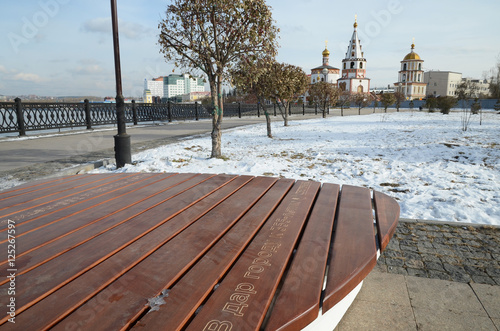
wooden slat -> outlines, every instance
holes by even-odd
[[[49,213],[49,215],[38,217],[34,223],[27,219],[23,224],[16,224],[16,237],[19,242],[20,239],[23,243],[16,252],[20,256],[59,237],[66,235],[66,230],[74,230],[79,225],[92,222],[95,211],[100,213],[97,218],[109,215],[110,213],[106,208],[109,204],[113,206],[113,200],[123,206],[127,206],[127,200],[122,198],[128,194],[132,193],[138,189],[161,179],[158,174],[154,176],[139,177],[133,182],[129,184],[124,184],[120,187],[102,194],[98,197],[93,197],[87,200],[83,200],[74,205],[65,208],[59,212]],[[6,248],[8,244],[7,240],[0,241],[0,248]],[[18,266],[24,267],[22,260],[20,260]],[[5,264],[7,260],[1,259],[1,263]],[[6,280],[1,279],[0,286]],[[0,274],[7,271],[0,269]],[[77,221],[73,222],[76,217]]]
[[[336,210],[340,186],[333,184],[323,184],[304,232],[288,273],[273,308],[265,330],[300,330],[316,319],[319,313],[320,298],[324,282],[324,278]]]
[[[115,254],[112,259],[107,259],[87,272],[84,277],[77,278],[65,286],[60,288],[49,296],[38,302],[28,310],[21,314],[23,320],[39,329],[47,328],[63,319],[81,305],[101,291],[111,297],[128,293],[127,286],[131,281],[135,281],[134,277],[129,277],[126,273],[167,242],[174,236],[212,209],[228,196],[232,194],[248,181],[249,177],[238,177],[227,175],[220,175],[209,179],[198,189],[188,190],[176,196],[167,204],[162,204],[134,218],[134,222],[141,222],[152,217],[163,217],[166,221],[159,227]],[[122,286],[116,293],[105,288],[120,278],[119,282]],[[170,209],[182,207],[186,207],[172,218],[164,218],[170,214]],[[46,311],[46,307],[52,307],[51,311]]]
[[[399,204],[392,198],[381,192],[374,191],[374,196],[373,196],[375,208],[375,212],[378,235],[380,250],[382,251],[386,248],[396,229],[399,218],[400,210]]]
[[[170,330],[181,330],[186,323],[224,275],[235,260],[257,232],[291,187],[294,181],[289,179],[280,179],[227,234],[208,252],[202,258],[170,291],[164,305],[160,306],[158,311],[151,311],[146,315],[135,325],[134,330],[161,330],[166,324]]]
[[[42,190],[48,187],[52,187],[62,183],[78,180],[87,175],[74,175],[70,176],[51,178],[43,179],[32,182],[26,183],[4,191],[0,191],[0,201],[16,196],[22,195],[30,192]]]
[[[83,175],[75,181],[58,183],[58,185],[50,187],[46,187],[42,190],[29,192],[23,195],[14,197],[0,201],[0,217],[4,218],[7,217],[12,218],[17,213],[24,214],[31,210],[35,210],[42,209],[48,205],[56,205],[61,201],[68,200],[69,197],[80,196],[85,192],[90,191],[94,191],[99,187],[104,187],[115,181],[112,176],[98,177]],[[134,177],[134,174],[130,174],[126,177]]]
[[[95,185],[95,182],[102,181],[104,182],[114,175],[110,174],[100,174],[97,176],[85,174],[83,175],[76,175],[71,178],[66,178],[66,180],[59,180],[46,182],[45,184],[35,184],[25,187],[24,189],[16,187],[12,192],[8,191],[4,194],[0,196],[0,212],[4,213],[3,210],[7,208],[11,208],[17,205],[21,204],[25,207],[31,205],[40,204],[40,200],[46,199],[48,197],[57,195],[63,192],[69,194],[76,189],[82,190],[87,186]]]
[[[63,222],[59,222],[22,236],[23,244],[17,252],[16,263],[20,269],[18,276],[23,274],[42,264],[47,262],[68,251],[75,248],[96,237],[130,220],[135,216],[174,196],[186,189],[209,178],[210,175],[181,174],[176,176],[163,175],[140,182],[142,186],[137,189],[129,189],[123,196],[119,196],[110,201],[104,200],[102,204],[85,213],[85,217],[79,213],[74,214]],[[0,285],[6,282],[3,278],[8,268],[1,269],[6,264],[6,260],[0,266]]]
[[[96,215],[109,215],[117,205],[126,206],[128,202],[123,199],[131,192],[135,192],[164,179],[163,176],[156,175],[143,178],[138,178],[128,185],[120,188],[116,188],[97,198],[93,197],[80,201],[75,205],[66,208],[62,211],[40,216],[36,216],[36,222],[24,217],[24,222],[16,223],[16,232],[17,238],[22,238],[24,244],[17,253],[20,255],[25,251],[30,249],[33,244],[37,245],[65,233],[72,228],[72,219],[78,218],[78,214],[84,213],[86,217],[80,217],[82,223],[86,223],[93,219]],[[36,240],[32,245],[33,238]],[[5,244],[3,240],[0,245]]]
[[[357,286],[375,266],[377,253],[373,221],[373,215],[370,191],[365,188],[343,185],[339,205],[338,217],[335,228],[331,258],[327,275],[327,284],[324,292],[323,307],[323,313],[329,310]]]
[[[97,318],[84,324],[84,328],[91,329],[99,328],[109,330],[117,330],[127,326],[131,322],[147,308],[147,299],[158,295],[163,288],[168,288],[175,282],[251,208],[274,183],[275,179],[267,177],[258,177],[249,182],[174,238],[159,248],[140,263],[127,272],[127,277],[136,279],[127,286],[128,294],[120,296],[111,301],[107,299],[108,293],[99,293],[79,308],[80,311],[85,311],[104,300],[108,301],[106,305],[97,313]],[[81,320],[80,314],[76,311],[55,326],[53,330],[63,330],[68,326]],[[123,287],[119,279],[107,287],[105,291],[117,292]]]
[[[22,208],[1,217],[6,217],[16,222],[16,230],[19,235],[39,226],[43,225],[43,222],[39,220],[44,217],[47,218],[49,223],[55,219],[69,215],[75,211],[81,210],[81,204],[85,204],[94,199],[93,204],[98,203],[100,198],[106,195],[118,195],[131,185],[134,185],[147,178],[158,174],[136,174],[123,177],[111,177],[111,182],[104,182],[96,181],[94,186],[91,186],[79,192],[76,192],[70,196],[63,196],[55,200],[23,209]]]
[[[102,264],[105,275],[94,289],[100,287],[102,282],[132,265],[138,264],[146,255],[148,251],[164,243],[199,217],[208,211],[223,198],[241,186],[249,178],[242,178],[238,184],[237,179],[230,182],[233,186],[219,188],[223,182],[234,178],[234,176],[221,176],[221,180],[212,189],[220,193],[199,208],[191,208],[187,210],[185,222],[176,222],[172,223],[168,221],[211,193],[204,189],[187,191],[135,217],[121,226],[106,232],[107,236],[99,236],[94,239],[35,269],[15,279],[20,290],[16,293],[16,306],[19,313],[48,296],[58,298],[62,302],[76,294],[81,290],[88,294],[90,282],[78,283],[81,288],[75,289],[61,297],[51,293],[60,289],[72,288],[68,284],[84,274],[88,275]],[[0,299],[7,295],[6,285],[0,286]],[[119,254],[124,250],[117,260],[110,263],[103,263],[110,260],[109,257]],[[157,228],[163,225],[166,231],[164,232]],[[60,308],[64,311],[68,307],[68,303]],[[48,306],[52,307],[57,305],[53,302]],[[130,249],[123,250],[130,245]],[[0,322],[5,322],[4,318]]]
[[[304,224],[312,206],[320,183],[298,181],[292,188],[273,214],[260,231],[198,314],[185,330],[218,330],[220,326],[225,325],[232,326],[234,330],[258,330],[264,318]]]

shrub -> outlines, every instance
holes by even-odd
[[[437,105],[437,98],[433,96],[428,96],[426,99],[426,101],[424,107],[428,108],[429,113],[430,112],[434,112],[435,109]]]
[[[477,97],[474,102],[471,106],[471,110],[472,114],[478,114],[480,109],[481,109],[481,105],[478,100]]]
[[[447,96],[441,96],[436,99],[437,106],[441,111],[441,113],[445,114],[449,114],[450,111],[452,107],[453,107],[457,104],[457,100],[455,97]]]
[[[500,111],[500,100],[499,98],[494,106],[494,108],[496,111]]]

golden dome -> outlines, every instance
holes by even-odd
[[[327,57],[331,54],[330,53],[326,47],[325,49],[322,53],[323,57]]]
[[[414,49],[415,45],[413,43],[411,46],[411,52],[406,55],[403,60],[421,60],[420,56],[416,53],[415,54]]]
[[[416,53],[412,51],[412,52],[406,55],[403,60],[421,60],[420,56]]]

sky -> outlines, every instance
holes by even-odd
[[[467,1],[463,0],[362,0],[353,2],[330,0],[304,0],[300,1],[268,0],[267,4],[272,7],[273,17],[281,31],[277,61],[300,66],[308,75],[311,69],[322,64],[322,54],[327,39],[331,65],[339,69],[353,31],[354,18],[357,14],[358,30],[367,63],[367,77],[371,79],[371,87],[382,87],[396,82],[401,61],[408,52],[415,37],[415,50],[424,61],[424,70],[459,71],[464,77],[481,78],[500,61],[500,21],[498,15],[500,11],[500,0]],[[45,96],[116,96],[110,2],[101,0],[23,0],[19,1],[1,1],[0,10],[0,95],[18,96],[34,94]],[[173,63],[166,63],[157,44],[160,22],[170,1],[162,0],[117,0],[119,23],[122,79],[124,97],[136,97],[142,96],[144,80],[173,73],[183,73],[181,69],[174,69]]]

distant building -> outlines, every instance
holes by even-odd
[[[380,87],[370,88],[370,92],[372,93],[379,94],[390,93],[394,93],[395,91],[396,90],[392,87],[388,86],[386,87]]]
[[[338,81],[338,87],[344,91],[348,91],[352,94],[361,92],[362,93],[369,93],[370,87],[370,79],[366,77],[366,60],[364,57],[364,53],[358,37],[357,28],[358,24],[355,18],[354,29],[345,57],[342,61],[342,73],[340,78]]]
[[[337,81],[339,77],[340,70],[339,69],[329,65],[329,59],[330,53],[325,45],[325,49],[322,53],[322,65],[311,70],[310,83],[313,84],[318,82],[323,81],[337,85]]]
[[[462,80],[462,74],[457,72],[445,71],[429,71],[424,73],[424,81],[427,85],[427,95],[440,96],[456,96],[456,90],[458,86]]]
[[[398,76],[398,81],[395,85],[395,90],[403,94],[406,100],[410,100],[417,99],[422,100],[426,95],[426,87],[427,85],[424,81],[423,61],[418,54],[414,52],[415,45],[411,44],[411,52],[407,54],[401,62],[401,69]]]
[[[175,99],[176,101],[180,98],[182,101],[182,95],[187,94],[194,92],[205,92],[205,88],[203,79],[199,78],[190,78],[189,74],[179,75],[172,74],[163,78],[163,100],[170,100]]]
[[[156,97],[163,98],[164,94],[164,81],[163,83],[164,78],[165,77],[161,76],[160,77],[149,80],[145,79],[144,82],[144,91],[149,90],[151,94],[152,97]]]
[[[205,98],[209,98],[210,96],[210,92],[190,92],[192,93],[184,94],[182,96],[182,102],[193,102],[198,101]]]
[[[145,89],[144,91],[143,100],[144,103],[152,103],[153,101],[152,95],[150,90],[149,89]]]
[[[462,78],[462,82],[467,82],[474,85],[476,89],[474,97],[482,98],[486,98],[490,96],[491,94],[489,89],[491,80],[483,79]]]

